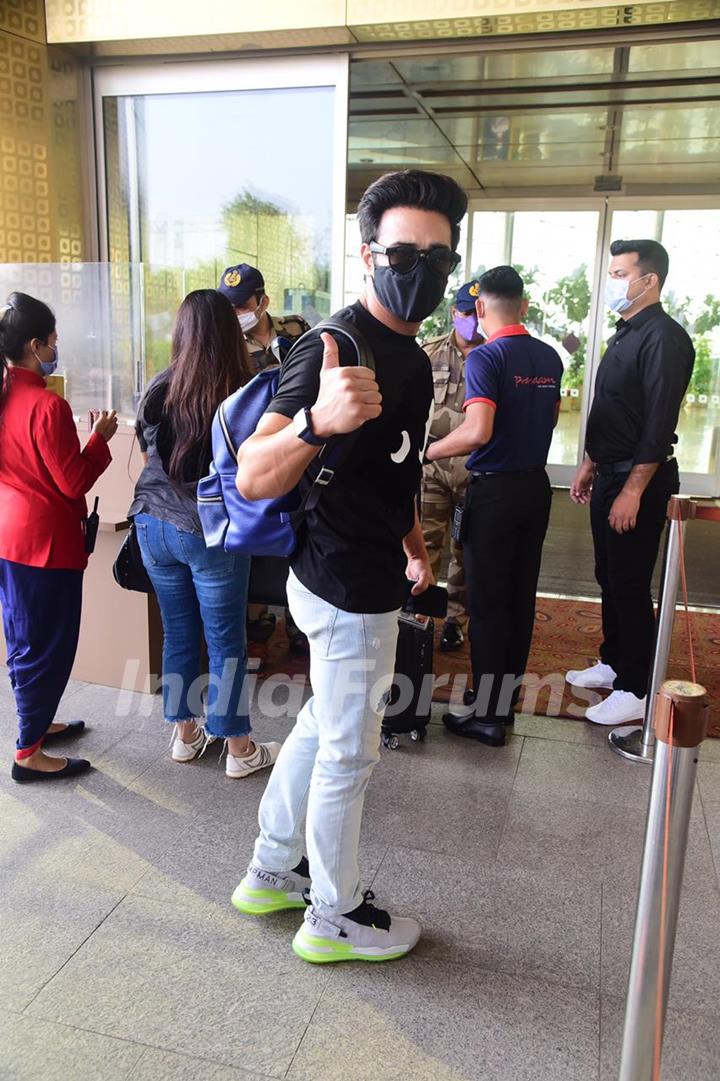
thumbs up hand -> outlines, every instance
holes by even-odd
[[[311,410],[313,432],[322,439],[335,435],[348,433],[360,428],[366,421],[380,417],[382,398],[374,374],[369,368],[361,366],[341,367],[337,343],[330,333],[321,334],[324,350],[318,397]]]

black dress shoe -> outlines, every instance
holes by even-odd
[[[11,777],[18,783],[28,783],[38,781],[50,781],[69,777],[86,771],[91,768],[90,762],[83,759],[67,758],[65,767],[57,771],[49,772],[25,767],[14,761],[12,766]]]
[[[494,719],[490,722],[485,722],[478,718],[472,713],[461,716],[446,712],[443,716],[443,722],[447,729],[458,736],[471,738],[490,746],[497,747],[504,745],[506,741],[506,734],[505,725]]]
[[[307,637],[304,633],[300,632],[289,637],[289,649],[290,653],[296,656],[309,656],[310,650],[309,643]]]
[[[457,624],[445,622],[440,642],[440,650],[444,652],[453,652],[462,648],[464,641],[464,636],[462,630]]]
[[[81,720],[76,722],[68,722],[66,728],[52,733],[48,732],[43,739],[43,745],[58,740],[72,738],[80,735],[85,730],[85,722]]]
[[[276,616],[273,614],[268,614],[254,620],[248,621],[247,626],[247,635],[248,641],[257,644],[265,644],[272,636],[276,628]]]

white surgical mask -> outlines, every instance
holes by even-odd
[[[238,314],[237,318],[241,329],[244,334],[246,334],[256,327],[259,321],[257,309],[250,311],[244,311]]]
[[[630,284],[632,284],[632,279],[612,278],[608,278],[605,287],[605,301],[608,308],[616,314],[620,314],[625,311],[648,290],[645,290],[636,297],[630,298],[627,296]]]

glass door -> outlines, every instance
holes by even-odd
[[[552,482],[558,485],[568,485],[577,466],[583,421],[583,406],[587,396],[586,374],[590,369],[589,358],[594,354],[594,335],[597,287],[598,240],[602,214],[596,203],[559,209],[533,208],[523,205],[518,209],[475,210],[472,216],[471,263],[473,276],[498,264],[510,264],[516,267],[524,279],[530,303],[526,324],[533,334],[554,347],[561,356],[565,370],[561,391],[561,412],[550,450],[549,469]]]
[[[102,256],[111,263],[113,323],[127,328],[115,366],[132,375],[121,383],[138,393],[145,381],[167,364],[173,316],[184,295],[194,288],[215,288],[225,267],[244,262],[261,269],[273,316],[300,314],[312,324],[341,306],[347,115],[347,59],[340,56],[285,60],[219,61],[100,69],[96,74],[96,113]],[[126,412],[133,403],[122,400]]]
[[[696,356],[692,379],[680,412],[676,452],[682,478],[682,490],[687,495],[720,496],[720,208],[649,207],[625,208],[618,206],[613,209],[609,230],[611,239],[652,238],[662,243],[669,253],[670,263],[669,275],[662,292],[662,303],[669,314],[684,326],[693,340]],[[612,333],[614,317],[603,330],[606,338]]]

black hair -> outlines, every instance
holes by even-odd
[[[0,306],[0,310],[3,314],[0,318],[0,353],[4,358],[15,361],[21,361],[26,343],[36,338],[45,343],[56,328],[55,315],[45,303],[21,292],[12,292],[7,299],[5,307]]]
[[[633,253],[637,254],[637,263],[644,273],[655,273],[658,277],[661,289],[666,279],[669,268],[669,256],[667,250],[657,241],[650,239],[641,239],[639,240],[617,240],[612,242],[610,246],[610,252],[612,256]]]
[[[175,443],[167,469],[171,481],[182,483],[192,478],[192,464],[210,454],[212,419],[220,403],[241,386],[249,382],[253,374],[248,357],[247,348],[231,303],[226,296],[214,289],[194,290],[185,297],[178,311],[172,335],[171,376],[164,403],[164,412],[171,420]]]
[[[403,170],[385,174],[372,183],[363,194],[358,205],[358,222],[363,243],[368,244],[376,240],[383,214],[389,209],[396,207],[406,207],[438,212],[446,216],[451,226],[451,247],[456,250],[460,237],[460,224],[467,210],[467,195],[450,176],[419,170]]]
[[[498,266],[483,273],[480,277],[478,283],[478,295],[483,294],[508,301],[522,300],[524,289],[524,282],[519,273],[512,266]]]

